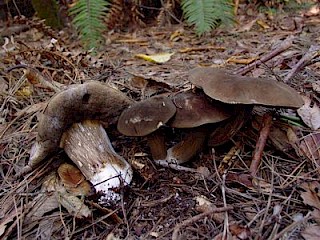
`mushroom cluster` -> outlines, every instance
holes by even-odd
[[[114,123],[118,120],[117,129],[123,134],[129,136],[146,136],[153,159],[160,165],[181,164],[191,159],[201,150],[208,140],[209,146],[217,146],[229,140],[239,130],[249,117],[254,105],[259,105],[276,107],[297,108],[303,106],[303,100],[295,90],[285,84],[269,79],[261,78],[239,77],[222,70],[206,67],[201,67],[190,70],[189,81],[196,87],[191,90],[174,94],[158,95],[142,101],[134,103],[123,93],[104,84],[94,81],[81,84],[76,84],[54,96],[49,102],[40,119],[38,126],[38,135],[36,141],[31,150],[29,163],[24,171],[30,170],[41,161],[61,147],[89,181],[95,185],[96,189],[108,194],[110,188],[118,186],[122,183],[129,184],[132,178],[132,169],[128,162],[114,150],[102,123],[107,124]],[[163,126],[182,129],[186,132],[186,136],[179,142],[167,149]]]
[[[146,136],[153,159],[159,163],[163,162],[180,164],[189,160],[197,154],[202,148],[208,135],[208,125],[223,121],[229,118],[233,113],[233,106],[208,98],[204,93],[197,91],[189,91],[176,94],[172,96],[156,96],[133,104],[123,111],[118,120],[118,130],[123,134],[129,136]],[[190,129],[183,140],[167,150],[164,137],[160,127],[165,125],[173,128]]]
[[[184,92],[168,96],[157,96],[141,101],[129,106],[119,117],[118,126],[118,130],[123,134],[129,136],[147,136],[148,142],[152,156],[156,162],[160,164],[171,163],[181,164],[189,160],[197,154],[203,147],[207,139],[210,146],[217,146],[229,140],[239,130],[249,117],[254,105],[261,105],[271,107],[300,108],[303,104],[303,100],[297,92],[286,84],[265,78],[241,77],[231,74],[223,70],[209,67],[199,67],[189,71],[189,81],[197,87],[191,91]],[[160,127],[165,125],[174,128],[184,128],[188,129],[188,133],[183,140],[167,150],[166,149],[165,141]]]

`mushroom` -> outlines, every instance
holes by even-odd
[[[199,67],[192,69],[189,73],[189,81],[197,87],[203,89],[204,93],[213,99],[226,103],[233,104],[239,104],[239,108],[235,111],[239,112],[231,119],[227,126],[226,125],[222,125],[211,134],[209,141],[209,145],[214,146],[224,142],[224,141],[219,142],[214,138],[218,138],[223,135],[231,137],[233,135],[240,129],[251,110],[253,105],[260,105],[277,107],[298,108],[304,104],[303,100],[299,94],[292,88],[284,83],[278,82],[268,78],[256,78],[233,75],[224,70],[210,67]],[[226,133],[223,133],[226,127],[230,128],[233,130]]]
[[[85,120],[79,123],[75,123],[68,129],[64,132],[60,142],[60,147],[63,148],[71,160],[75,163],[82,173],[94,186],[96,190],[105,193],[101,200],[118,197],[109,189],[129,184],[132,178],[132,169],[130,165],[123,157],[116,153],[105,130],[98,120]]]
[[[203,147],[210,131],[207,130],[213,127],[206,124],[218,123],[227,119],[233,114],[233,106],[217,101],[209,99],[204,93],[188,91],[188,92],[179,93],[172,97],[172,99],[177,108],[177,112],[168,125],[174,128],[181,128],[188,129],[186,137],[180,142],[168,149],[166,159],[158,161],[156,162],[160,164],[165,162],[170,163],[180,164],[188,161],[196,155]]]
[[[84,121],[87,120],[100,120],[106,124],[110,124],[115,122],[123,109],[132,104],[132,101],[123,93],[100,82],[91,81],[83,84],[76,84],[52,97],[45,109],[38,123],[38,133],[36,141],[31,150],[29,163],[23,172],[30,170],[48,156],[58,150],[59,146],[63,148],[74,163],[78,166],[81,171],[92,183],[96,185],[96,189],[106,192],[111,187],[117,186],[121,182],[127,184],[131,181],[132,175],[132,169],[125,159],[115,152],[106,133],[99,121]],[[110,177],[119,177],[110,181]]]
[[[177,94],[170,98],[165,96],[157,96],[134,104],[124,111],[119,118],[118,125],[118,130],[125,135],[130,136],[144,136],[150,133],[147,137],[153,159],[160,165],[167,165],[167,163],[173,163],[180,164],[189,160],[201,149],[208,135],[207,127],[201,127],[208,123],[214,123],[222,121],[230,117],[232,113],[232,106],[214,100],[210,100],[202,93],[194,93],[190,91]],[[175,128],[185,128],[189,129],[186,137],[182,141],[175,145],[167,151],[163,134],[157,129],[166,123],[169,126]]]
[[[40,118],[37,129],[38,133],[35,144],[32,147],[29,162],[27,168],[33,169],[32,168],[43,160],[48,155],[56,151],[59,147],[60,140],[64,131],[74,123],[79,122],[83,120],[90,119],[102,120],[108,123],[113,123],[123,110],[133,102],[123,93],[100,82],[91,81],[83,84],[77,84],[71,85],[68,89],[61,92],[52,97]]]
[[[233,75],[224,70],[210,67],[200,67],[192,69],[189,73],[189,81],[196,86],[202,89],[210,97],[221,102],[233,104],[250,104],[270,106],[278,107],[297,108],[301,107],[304,103],[300,95],[291,87],[283,83],[267,78],[257,78]]]
[[[167,123],[174,115],[176,111],[176,108],[172,101],[166,96],[155,96],[140,102],[138,102],[130,106],[125,110],[122,113],[119,118],[117,127],[119,131],[123,134],[127,136],[147,136],[148,145],[149,145],[151,153],[154,159],[164,159],[166,156],[166,149],[163,132],[155,131]]]

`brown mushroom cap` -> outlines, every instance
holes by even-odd
[[[171,99],[165,96],[156,96],[136,103],[130,106],[130,107],[123,111],[119,118],[117,127],[120,132],[125,135],[130,136],[145,136],[153,132],[166,123],[172,118],[176,111],[176,108]]]
[[[214,123],[222,121],[228,118],[232,115],[232,108],[233,108],[230,104],[226,104],[221,102],[209,99],[206,95],[200,92],[196,93],[190,91],[188,92],[184,92],[177,94],[172,98],[175,105],[177,109],[176,113],[169,125],[175,128],[190,128],[197,127],[204,124],[210,123]]]
[[[212,98],[226,103],[235,104],[257,104],[262,105],[295,108],[301,107],[304,103],[301,97],[294,89],[283,83],[272,80],[273,79],[246,77],[233,75],[223,70],[210,67],[199,67],[191,70],[189,73],[189,81],[198,87],[202,88],[205,93]]]

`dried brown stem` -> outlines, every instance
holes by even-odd
[[[256,67],[268,61],[278,55],[282,52],[286,50],[290,47],[292,46],[294,37],[292,36],[290,36],[282,42],[278,47],[267,54],[263,56],[258,60],[246,66],[235,71],[234,74],[244,75],[255,68]]]
[[[259,137],[257,141],[255,149],[250,167],[250,172],[252,176],[256,176],[261,160],[264,148],[266,144],[267,139],[269,134],[272,123],[272,116],[270,113],[266,113],[263,117],[262,124],[260,131]]]

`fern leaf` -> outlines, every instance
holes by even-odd
[[[97,48],[98,44],[102,39],[102,32],[104,28],[103,19],[106,15],[106,12],[110,4],[107,0],[78,0],[74,6],[69,10],[70,14],[74,16],[73,21],[74,26],[76,27],[80,35],[80,37],[83,43],[84,47],[88,49]]]
[[[233,14],[231,2],[230,0],[182,0],[181,5],[184,15],[188,23],[195,26],[195,30],[197,35],[201,35],[206,32],[210,31],[213,28],[217,26],[221,22],[225,24],[230,24],[233,20]]]

